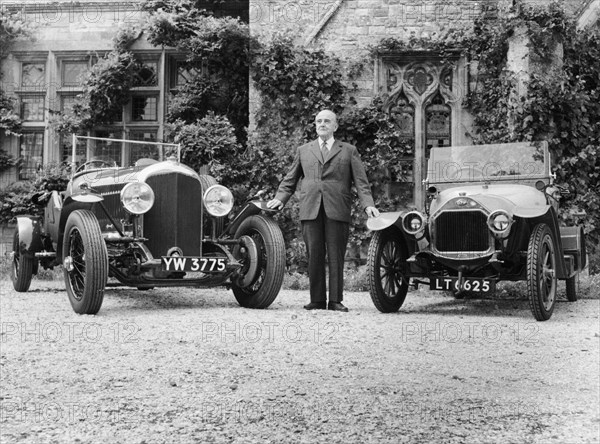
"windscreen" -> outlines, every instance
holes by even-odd
[[[483,145],[449,147],[436,147],[431,149],[431,156],[428,163],[428,183],[448,183],[494,181],[528,180],[536,178],[544,178],[549,176],[549,156],[546,143],[542,143],[535,145],[523,143]]]

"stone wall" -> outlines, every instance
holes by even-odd
[[[62,60],[78,58],[83,60],[92,57],[100,57],[113,48],[113,40],[120,28],[141,27],[145,19],[145,13],[141,11],[139,2],[111,0],[56,1],[44,0],[6,1],[2,0],[0,7],[17,15],[35,26],[33,38],[16,41],[10,48],[10,53],[0,61],[1,79],[0,86],[8,96],[16,97],[27,95],[41,96],[44,101],[44,119],[34,121],[24,121],[23,132],[32,131],[43,132],[43,159],[46,164],[60,162],[59,137],[48,123],[51,117],[50,111],[57,111],[61,109],[61,96],[78,94],[81,90],[81,85],[62,86],[60,66]],[[33,85],[22,86],[21,81],[21,63],[42,61],[45,65],[44,80]],[[15,158],[21,155],[19,138],[0,134],[0,147]],[[18,180],[16,167],[0,173],[0,189],[5,187]],[[160,52],[161,48],[153,48],[142,35],[130,48],[135,51],[151,51]]]
[[[255,34],[268,35],[283,31],[293,31],[301,42],[312,36],[316,37],[316,42],[331,50],[356,49],[367,44],[372,44],[385,37],[396,36],[402,38],[412,34],[423,35],[439,31],[443,27],[455,27],[471,23],[485,8],[502,6],[506,2],[495,0],[480,1],[464,0],[435,0],[426,2],[411,0],[293,0],[286,1],[275,0],[250,0],[250,23]]]
[[[486,16],[493,20],[498,14],[504,14],[512,5],[512,0],[432,0],[426,1],[411,0],[249,0],[251,33],[267,40],[277,33],[286,32],[296,36],[296,42],[311,47],[320,47],[349,62],[366,60],[369,48],[385,38],[393,37],[407,41],[411,36],[420,37],[434,36],[448,29],[468,27],[485,12]],[[366,105],[377,92],[374,66],[369,65],[357,81],[358,89],[356,97],[360,107]],[[572,0],[565,3],[566,9],[574,15],[587,0]],[[527,60],[512,59],[516,72],[527,70]],[[551,0],[525,0],[526,4],[546,5]],[[518,48],[514,45],[513,50],[527,53],[527,47]],[[251,106],[256,106],[256,99]]]
[[[359,106],[367,106],[377,93],[376,65],[368,59],[370,47],[379,43],[382,39],[393,37],[407,41],[411,36],[420,37],[434,36],[446,29],[472,26],[474,20],[485,9],[497,10],[506,6],[503,0],[472,1],[468,0],[435,0],[426,2],[411,0],[250,0],[250,24],[252,34],[266,40],[278,33],[290,33],[296,37],[296,43],[311,47],[320,47],[350,64],[357,62],[368,62],[359,78],[354,81],[358,88],[354,94]],[[251,110],[256,109],[259,100],[251,93]]]

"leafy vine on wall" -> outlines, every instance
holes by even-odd
[[[342,60],[322,50],[297,47],[290,36],[279,36],[268,42],[258,42],[250,36],[248,26],[230,18],[217,19],[198,7],[193,0],[145,0],[144,7],[149,13],[149,21],[145,31],[154,45],[175,47],[184,54],[188,68],[197,75],[184,85],[171,103],[167,119],[171,124],[171,136],[185,138],[190,147],[190,158],[202,163],[209,157],[216,171],[241,199],[263,187],[273,190],[281,179],[298,145],[314,137],[313,118],[318,109],[331,108],[340,116],[339,136],[358,146],[372,184],[385,184],[391,172],[398,176],[403,172],[398,158],[410,153],[410,142],[402,138],[386,106],[386,97],[375,97],[368,107],[357,107],[351,77],[383,53],[399,53],[416,50],[429,51],[442,58],[460,51],[476,70],[476,86],[465,99],[464,106],[474,118],[472,138],[477,143],[547,140],[556,160],[558,181],[570,189],[571,195],[566,202],[565,222],[583,222],[590,239],[597,244],[600,234],[600,104],[600,35],[597,29],[579,30],[558,1],[542,7],[517,2],[514,8],[504,15],[479,17],[470,27],[444,30],[424,38],[384,39],[370,49],[370,57],[349,66]],[[121,34],[115,43],[115,50],[97,64],[87,82],[82,99],[71,115],[58,115],[54,124],[62,131],[76,131],[109,120],[112,112],[126,101],[137,64],[126,47],[135,35],[131,29],[128,35]],[[506,69],[511,43],[520,32],[529,40],[530,71],[522,92],[523,81]],[[253,134],[246,135],[249,67],[259,100]],[[193,140],[196,129],[218,138],[223,131],[228,135],[220,148],[203,152],[213,143],[208,139],[197,143]],[[283,217],[287,240],[296,238],[294,206],[289,207]],[[360,223],[361,214],[355,210],[355,228],[350,241],[358,245],[366,239],[367,234]],[[378,204],[383,210],[397,204],[380,197]],[[588,213],[583,220],[577,214],[582,208]],[[223,165],[230,165],[230,172],[224,175]],[[231,126],[236,137],[232,139]]]
[[[578,30],[574,19],[567,14],[559,1],[545,6],[528,5],[518,1],[512,10],[496,19],[480,18],[470,28],[447,30],[425,38],[412,37],[407,40],[385,39],[370,49],[373,58],[387,52],[401,52],[411,50],[431,51],[442,56],[456,50],[462,51],[468,61],[477,67],[476,88],[467,95],[464,105],[474,118],[474,131],[471,135],[475,143],[492,143],[547,140],[556,162],[555,170],[558,181],[569,189],[572,195],[564,201],[566,209],[561,215],[567,223],[583,223],[589,238],[597,246],[600,236],[600,127],[597,123],[600,119],[600,33],[597,28]],[[528,41],[530,71],[525,81],[507,69],[508,56],[511,40],[521,31]],[[582,209],[588,214],[582,219],[579,215]]]
[[[128,45],[140,35],[139,31],[134,28],[120,29],[113,41],[114,49],[101,58],[92,66],[83,83],[83,92],[77,96],[71,108],[63,111],[52,111],[51,125],[58,133],[75,133],[91,129],[99,125],[108,124],[121,119],[122,107],[126,105],[129,100],[129,93],[134,84],[142,66],[127,49]]]
[[[8,54],[9,50],[14,43],[20,40],[31,40],[33,33],[33,25],[23,20],[19,15],[2,8],[0,11],[0,60]],[[19,115],[15,111],[16,101],[7,95],[2,84],[2,74],[0,71],[0,128],[6,136],[14,135],[18,136],[22,126],[22,121]],[[4,150],[0,148],[0,172],[10,169],[17,164],[17,159],[14,158]]]

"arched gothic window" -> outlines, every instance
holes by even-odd
[[[466,63],[459,53],[443,58],[434,54],[424,53],[390,54],[381,56],[377,68],[377,81],[379,90],[387,93],[388,108],[398,126],[398,131],[403,141],[413,145],[408,157],[405,152],[399,154],[396,170],[406,171],[408,174],[391,175],[392,184],[389,188],[390,195],[394,195],[398,190],[410,187],[408,203],[422,208],[424,200],[421,183],[426,177],[426,165],[431,147],[447,146],[464,144],[466,136],[459,131],[462,113],[461,106],[467,83],[467,70]]]
[[[439,92],[438,92],[425,108],[425,129],[426,151],[426,156],[428,159],[431,147],[443,147],[451,145],[451,115],[452,111],[450,106],[446,104],[446,102]]]
[[[404,93],[401,93],[390,108],[390,112],[396,125],[397,131],[401,139],[400,144],[405,150],[397,157],[395,165],[388,169],[390,173],[390,179],[389,194],[396,196],[400,196],[403,204],[412,204],[413,196],[414,169],[415,159],[414,153],[415,139],[415,110],[414,106],[410,104],[408,99]]]

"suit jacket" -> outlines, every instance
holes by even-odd
[[[356,147],[350,144],[335,140],[326,160],[323,161],[318,139],[298,148],[292,166],[280,185],[275,197],[285,204],[293,194],[299,181],[302,180],[300,188],[300,220],[311,220],[316,219],[322,202],[327,216],[331,219],[350,223],[352,202],[351,189],[352,183],[356,187],[362,209],[374,204],[365,170]]]

